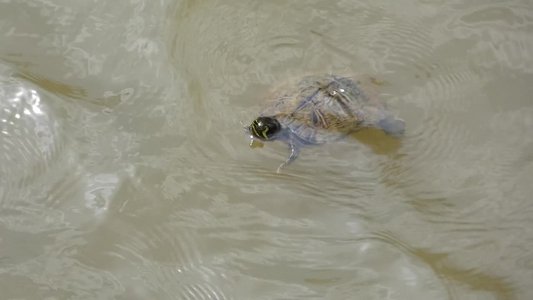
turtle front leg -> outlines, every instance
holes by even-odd
[[[288,146],[289,144],[290,154],[286,161],[284,162],[278,167],[277,172],[277,173],[281,173],[281,169],[288,165],[295,160],[298,156],[300,152],[300,148],[297,144],[292,141],[289,141]]]

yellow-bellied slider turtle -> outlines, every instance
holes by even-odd
[[[404,121],[396,117],[365,87],[367,83],[354,78],[331,75],[312,75],[303,78],[295,84],[290,85],[279,88],[269,104],[252,123],[248,128],[252,140],[269,141],[279,140],[287,143],[290,149],[290,154],[287,160],[279,166],[278,171],[296,159],[302,146],[321,144],[342,138],[362,128],[371,127],[382,129],[385,133],[395,136],[399,136],[404,132],[405,126]]]

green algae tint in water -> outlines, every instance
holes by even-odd
[[[533,86],[533,6],[527,1],[486,2],[480,1],[305,1],[113,1],[97,4],[85,1],[7,1],[0,2],[0,281],[1,299],[531,299],[530,279],[533,275],[531,181],[533,173]],[[304,149],[300,157],[280,174],[275,173],[277,165],[287,157],[286,145],[271,142],[259,149],[250,149],[244,126],[252,122],[275,86],[306,75],[328,73],[344,75],[370,74],[380,83],[378,96],[406,122],[406,135],[394,142],[378,131],[366,130],[340,142]]]

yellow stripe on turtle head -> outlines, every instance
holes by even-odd
[[[267,135],[267,133],[269,130],[268,126],[267,128],[264,129],[261,133],[262,135],[265,139],[266,140],[270,139],[269,138]]]
[[[251,127],[252,130],[254,135],[258,137],[260,136],[257,130],[257,121],[254,121]]]

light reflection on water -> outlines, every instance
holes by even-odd
[[[533,64],[532,6],[526,1],[508,1],[504,4],[475,1],[440,3],[421,1],[309,1],[305,3],[277,1],[169,1],[120,1],[95,4],[81,1],[4,1],[0,6],[0,94],[0,290],[6,299],[523,299],[531,299],[532,254],[530,180],[533,170],[533,105],[531,101]],[[371,74],[380,79],[380,97],[407,122],[407,134],[400,142],[375,131],[363,131],[340,143],[305,149],[297,161],[281,174],[274,172],[287,153],[285,144],[270,143],[259,149],[250,149],[242,127],[254,118],[271,89],[285,81],[312,73]]]

